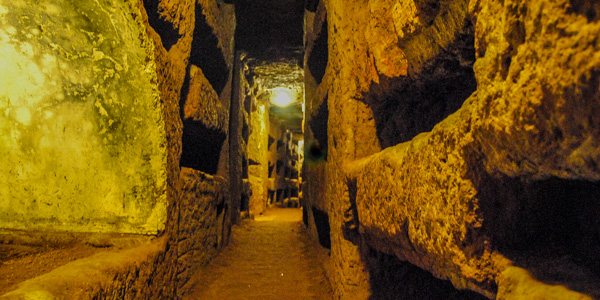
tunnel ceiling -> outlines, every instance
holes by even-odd
[[[276,87],[283,87],[298,90],[303,94],[303,40],[304,0],[239,0],[235,2],[236,8],[236,49],[247,54],[251,75],[260,88],[267,91]],[[284,126],[296,133],[302,133],[302,97],[297,97],[297,101],[284,109],[272,106],[270,110],[271,120],[277,120]]]
[[[303,44],[303,24],[304,0],[239,0],[235,2],[236,10],[236,20],[237,22],[235,40],[237,49],[242,50],[256,54],[260,54],[270,49],[277,49],[284,52],[288,48],[301,48]]]

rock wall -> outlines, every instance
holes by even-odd
[[[329,219],[331,244],[331,275],[337,297],[344,299],[392,299],[401,295],[406,299],[477,299],[481,296],[461,289],[471,290],[491,299],[598,299],[600,227],[597,221],[599,210],[598,130],[600,49],[598,43],[598,5],[593,1],[424,1],[398,0],[346,1],[326,0],[307,13],[306,35],[307,103],[307,144],[323,145],[316,135],[319,130],[328,132],[326,160],[314,165],[306,164],[305,197],[309,213],[315,207],[325,210]],[[321,104],[327,104],[327,123],[318,123]],[[319,40],[322,24],[327,24],[327,44]],[[327,60],[310,56],[323,51],[322,44],[327,45]],[[415,288],[426,281],[427,289]],[[325,63],[324,76],[317,75]],[[327,178],[324,193],[321,179]],[[406,278],[423,278],[416,283]],[[324,150],[315,148],[315,155]]]
[[[0,79],[0,157],[0,228],[84,232],[110,232],[154,234],[164,230],[167,211],[165,126],[161,110],[153,48],[135,10],[126,2],[93,1],[57,4],[50,2],[2,1],[0,5],[0,45],[2,72]]]
[[[233,68],[233,38],[235,26],[235,17],[233,5],[218,1],[139,1],[100,3],[99,11],[112,10],[122,6],[128,9],[118,12],[132,19],[125,24],[134,27],[139,35],[131,37],[132,41],[148,39],[149,56],[143,60],[150,68],[140,70],[135,76],[149,72],[154,79],[146,93],[156,92],[153,108],[160,114],[162,138],[160,143],[145,151],[163,149],[163,164],[155,173],[163,176],[164,216],[158,238],[137,248],[127,250],[109,249],[104,253],[70,263],[46,275],[22,283],[18,289],[2,297],[4,299],[20,299],[34,295],[47,298],[74,299],[121,299],[128,298],[176,299],[188,290],[190,276],[200,270],[227,242],[232,224],[239,216],[240,190],[232,187],[231,160],[241,163],[242,148],[238,149],[230,141],[241,137],[241,126],[232,132],[230,110]],[[132,135],[132,140],[147,141],[146,135]],[[243,116],[240,109],[234,112],[234,118]],[[126,78],[121,77],[115,82],[126,84]],[[110,43],[113,39],[106,35],[105,40]],[[83,38],[81,47],[88,46]],[[112,24],[108,20],[101,25]],[[145,118],[144,123],[154,120]],[[73,29],[82,24],[73,24]]]
[[[222,246],[226,245],[231,227],[238,214],[239,196],[231,186],[230,160],[241,160],[240,156],[232,156],[231,139],[240,135],[231,136],[230,105],[234,64],[233,51],[233,38],[235,26],[234,6],[218,1],[144,1],[143,5],[150,20],[157,18],[170,24],[179,37],[176,43],[166,49],[165,42],[169,36],[156,31],[151,22],[147,23],[148,33],[155,42],[155,59],[158,65],[159,87],[164,105],[163,113],[166,123],[169,154],[169,226],[164,234],[167,240],[166,245],[154,259],[155,273],[147,278],[140,276],[139,280],[153,283],[148,295],[153,298],[172,299],[179,295],[184,295],[189,288],[186,284],[193,273],[198,272]],[[125,294],[131,293],[135,295],[138,291],[132,289]],[[115,284],[122,284],[117,278]]]
[[[269,123],[268,144],[268,169],[269,173],[268,198],[268,205],[279,203],[288,206],[298,206],[297,198],[299,193],[298,150],[298,140],[294,140],[294,134],[288,130],[278,122],[273,120]]]
[[[249,209],[251,215],[259,215],[266,209],[268,196],[269,182],[269,174],[268,170],[269,162],[268,157],[269,127],[270,122],[269,117],[269,107],[268,102],[260,101],[253,95],[251,96],[251,130],[248,143],[249,175],[249,179],[251,190]]]
[[[181,200],[181,218],[179,222],[179,228],[177,250],[178,254],[177,287],[180,296],[190,289],[185,283],[196,273],[201,272],[202,268],[217,254],[228,238],[228,223],[225,209],[225,180],[219,176],[212,176],[194,169],[182,168],[181,178],[183,182],[183,196]]]

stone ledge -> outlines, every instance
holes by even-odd
[[[513,266],[513,261],[496,250],[504,241],[496,242],[482,229],[487,222],[480,208],[484,197],[481,191],[483,171],[473,169],[482,167],[480,148],[486,140],[472,138],[481,130],[473,116],[477,114],[476,97],[471,97],[460,110],[440,123],[430,132],[422,133],[410,141],[387,148],[378,153],[345,164],[344,169],[349,189],[356,192],[350,198],[350,206],[353,211],[344,224],[358,224],[358,228],[345,228],[357,232],[365,242],[382,252],[394,255],[430,272],[440,279],[450,280],[456,288],[473,290],[492,299],[521,299],[527,291],[531,290],[545,299],[592,299],[591,297],[571,290],[559,284],[548,284],[537,280],[525,269]],[[537,139],[540,147],[549,141]],[[511,127],[519,126],[519,121],[515,121]],[[530,141],[529,146],[536,147],[535,142]],[[586,291],[597,292],[592,288]]]
[[[108,251],[96,254],[92,256],[69,263],[39,277],[21,283],[17,289],[0,297],[1,300],[34,299],[92,299],[100,293],[104,293],[107,287],[115,288],[115,283],[122,274],[130,274],[132,278],[137,279],[138,273],[147,273],[142,268],[147,265],[154,265],[158,257],[164,253],[167,239],[163,237],[152,242],[136,248],[119,251]],[[141,285],[138,289],[128,287],[127,292],[145,293]],[[128,280],[119,280],[119,284],[126,285]],[[143,282],[139,279],[138,284]],[[148,276],[153,276],[149,272]]]

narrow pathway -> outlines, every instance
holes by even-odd
[[[243,220],[239,226],[234,226],[230,245],[203,270],[201,274],[192,279],[196,285],[194,291],[183,299],[206,300],[222,299],[233,300],[308,299],[325,300],[332,299],[328,284],[318,258],[316,245],[308,238],[306,230],[301,221],[302,213],[301,209],[285,208],[272,208],[254,220]]]

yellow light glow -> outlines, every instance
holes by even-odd
[[[17,121],[25,125],[30,125],[31,119],[31,115],[30,111],[26,108],[25,107],[21,107],[16,110],[16,116],[15,116]]]
[[[293,102],[295,101],[296,95],[295,91],[292,90],[287,88],[278,87],[271,90],[271,103],[275,105],[280,107],[284,107],[289,105]]]

